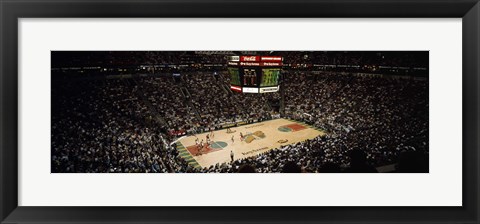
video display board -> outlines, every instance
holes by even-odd
[[[278,86],[278,80],[280,75],[281,69],[279,68],[265,68],[263,69],[262,70],[262,79],[260,85],[260,87],[265,87]]]
[[[231,89],[234,91],[248,93],[259,93],[276,92],[279,88],[279,80],[283,64],[283,58],[278,56],[230,56],[228,59],[228,70],[231,80]]]
[[[228,70],[228,72],[230,76],[230,81],[231,85],[237,86],[241,86],[240,78],[239,69],[234,67],[229,67]]]

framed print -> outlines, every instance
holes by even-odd
[[[478,117],[479,1],[320,1],[156,1],[1,1],[1,85],[0,142],[1,158],[0,211],[1,223],[192,223],[196,222],[247,223],[279,222],[346,223],[385,222],[390,223],[479,223],[478,164]]]

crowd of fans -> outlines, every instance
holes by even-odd
[[[184,79],[185,80],[190,99],[194,108],[199,111],[200,117],[198,125],[201,129],[219,129],[226,125],[242,122],[249,122],[259,121],[271,118],[273,112],[268,103],[265,95],[239,94],[234,94],[229,88],[229,80],[222,75],[213,75],[210,73],[197,73],[193,74],[187,74]]]
[[[146,172],[150,171],[167,172],[166,166],[163,165],[158,143],[160,139],[154,134],[155,130],[149,130],[145,124],[152,115],[147,108],[136,96],[134,86],[124,80],[113,79],[111,80],[99,80],[79,81],[72,83],[63,83],[52,89],[52,172]]]
[[[291,64],[311,64],[334,65],[356,65],[361,67],[366,65],[377,66],[402,67],[424,67],[428,62],[428,57],[424,56],[424,52],[397,52],[393,51],[387,52],[360,51],[356,52],[328,51],[316,51],[299,53],[295,51],[280,51],[275,53],[276,55],[283,56],[285,61]]]
[[[95,66],[116,67],[127,66],[150,65],[175,64],[189,64],[201,62],[206,63],[224,63],[225,55],[215,55],[195,54],[195,52],[183,52],[161,51],[80,51],[76,52],[62,51],[52,53],[52,67],[81,67],[86,66],[90,67]]]
[[[354,172],[376,172],[375,167],[398,163],[397,172],[428,172],[428,79],[397,78],[334,72],[323,72],[318,74],[291,69],[283,74],[283,93],[255,94],[236,94],[228,88],[229,76],[210,72],[192,72],[183,74],[180,78],[162,75],[133,76],[126,78],[101,79],[52,80],[52,172]],[[284,117],[308,123],[326,131],[326,135],[292,145],[288,145],[251,157],[196,170],[179,156],[174,143],[171,147],[168,143],[180,135],[195,133],[222,128],[226,125],[241,122],[255,122],[269,119],[281,113]],[[285,60],[301,60],[310,57],[331,60],[332,56],[319,54],[292,54],[287,51]],[[187,55],[165,55],[156,60],[165,61],[192,58]],[[335,60],[345,60],[349,63],[362,63],[369,60],[360,57],[350,59],[338,58]],[[277,100],[282,101],[282,108],[276,109],[270,105]],[[213,55],[211,63],[223,60],[223,56]],[[138,62],[146,60],[149,56],[142,55]],[[414,63],[407,57],[404,63]],[[102,63],[110,58],[103,56]],[[201,58],[211,56],[201,54]]]
[[[180,84],[176,83],[172,77],[158,76],[160,77],[143,77],[136,79],[137,84],[142,91],[143,95],[152,106],[154,111],[158,113],[160,117],[165,120],[165,126],[167,133],[178,131],[191,129],[197,121],[195,112],[192,108],[188,106],[188,101],[184,93],[182,93]]]

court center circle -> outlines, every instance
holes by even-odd
[[[283,126],[282,126],[278,128],[279,131],[284,132],[292,132],[293,130],[291,128]]]
[[[228,144],[226,142],[220,141],[216,141],[214,142],[209,146],[212,148],[218,149],[221,148],[225,148]]]

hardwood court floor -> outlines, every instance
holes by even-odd
[[[198,154],[198,149],[195,145],[195,139],[197,138],[205,143],[207,133],[199,134],[195,136],[187,136],[179,141],[179,147],[181,155],[188,157],[192,165],[198,167],[208,167],[216,164],[230,161],[230,152],[234,151],[234,159],[244,158],[254,156],[279,147],[299,142],[308,139],[312,139],[320,135],[325,135],[323,131],[316,129],[303,123],[285,119],[277,119],[230,128],[234,133],[227,133],[227,129],[214,131],[214,136],[211,140],[211,144],[208,148],[206,147],[201,150],[202,154]],[[240,140],[240,131],[245,137],[243,141]],[[233,135],[234,141],[231,140]]]

